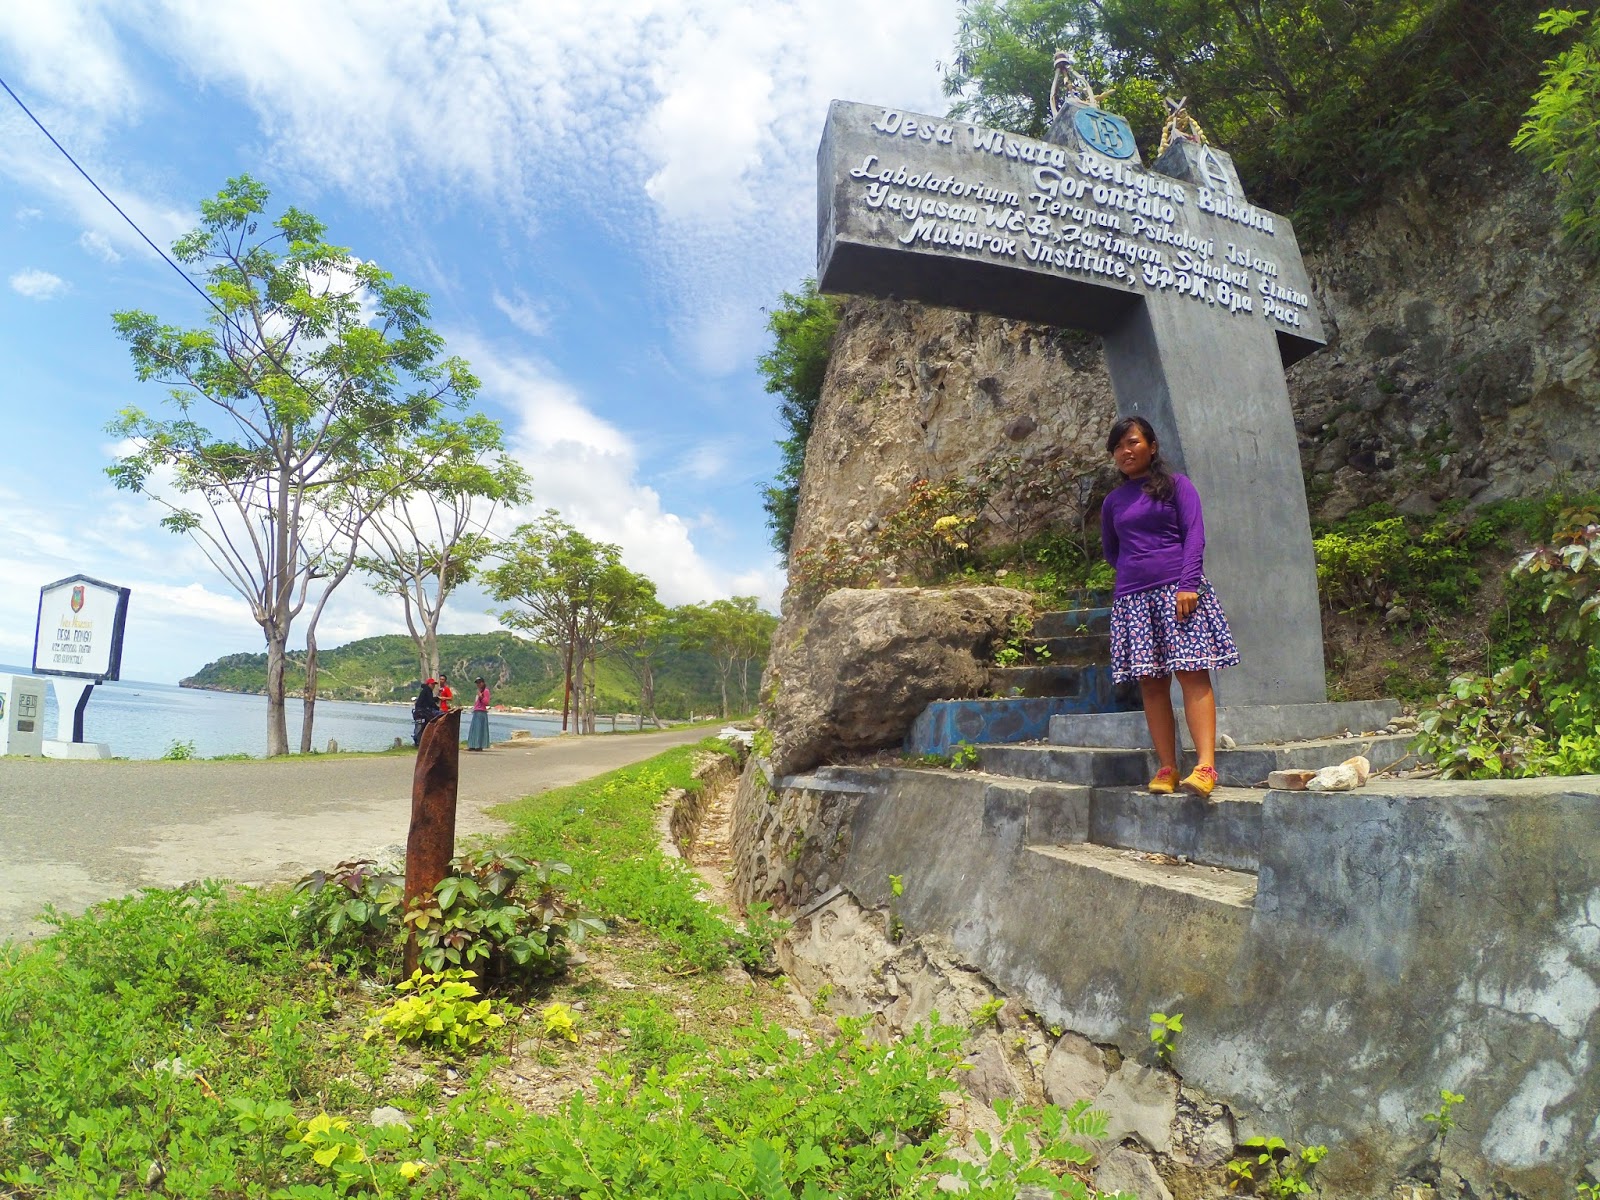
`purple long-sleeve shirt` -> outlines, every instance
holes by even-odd
[[[1143,480],[1129,480],[1110,493],[1102,508],[1102,541],[1104,556],[1116,572],[1115,597],[1177,582],[1181,590],[1197,591],[1201,582],[1205,537],[1200,498],[1187,476],[1173,474],[1173,497],[1166,501],[1156,500],[1143,492]]]

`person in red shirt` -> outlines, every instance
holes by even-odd
[[[441,672],[439,679],[438,699],[441,713],[450,711],[453,691],[448,684],[448,677]]]

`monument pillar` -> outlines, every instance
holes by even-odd
[[[1157,430],[1165,458],[1194,480],[1205,506],[1206,568],[1233,625],[1243,662],[1215,677],[1220,702],[1237,710],[1308,705],[1306,729],[1341,719],[1327,707],[1319,604],[1308,512],[1284,367],[1325,344],[1308,277],[1289,220],[1248,203],[1229,156],[1192,136],[1177,136],[1152,170],[1143,167],[1127,121],[1080,96],[1060,104],[1048,140],[1034,140],[966,122],[834,101],[819,151],[819,289],[906,299],[1100,333],[1119,412],[1146,416]]]
[[[1218,703],[1229,705],[1318,703],[1326,699],[1322,635],[1309,517],[1289,396],[1271,328],[1257,321],[1195,327],[1191,305],[1178,297],[1154,297],[1104,336],[1105,355],[1120,414],[1145,416],[1158,431],[1164,459],[1194,481],[1203,501],[1206,530],[1206,570],[1228,615],[1244,659],[1240,666],[1214,674]]]

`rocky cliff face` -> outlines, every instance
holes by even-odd
[[[1592,487],[1600,473],[1600,288],[1596,260],[1563,242],[1549,187],[1518,161],[1475,172],[1441,192],[1418,180],[1334,239],[1309,261],[1331,339],[1328,350],[1298,365],[1289,377],[1314,513],[1333,520],[1361,504],[1389,498],[1408,511],[1426,514],[1445,498],[1469,498],[1479,502],[1539,492],[1568,482]]]
[[[1381,498],[1421,514],[1454,497],[1478,502],[1542,491],[1566,481],[1592,486],[1600,471],[1600,271],[1594,258],[1563,243],[1549,188],[1520,161],[1508,160],[1467,169],[1444,185],[1415,179],[1307,257],[1330,345],[1292,369],[1289,379],[1313,516],[1331,520]],[[846,307],[808,452],[794,543],[797,552],[836,536],[855,542],[903,502],[912,481],[969,477],[997,458],[1015,458],[1023,471],[1081,487],[1102,465],[1101,443],[1115,409],[1097,340],[1087,335],[902,303],[853,300]],[[1002,515],[1009,533],[1026,533],[1060,517],[1060,501],[1020,494]]]

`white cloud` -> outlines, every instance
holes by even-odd
[[[809,269],[815,211],[815,149],[830,99],[849,98],[935,112],[944,107],[934,63],[950,52],[958,0],[912,0],[898,5],[868,5],[856,0],[796,0],[752,6],[744,0],[543,0],[539,5],[427,0],[283,0],[266,22],[256,7],[199,0],[153,0],[128,15],[111,9],[130,32],[160,27],[162,51],[204,84],[229,91],[254,109],[275,167],[344,189],[376,207],[394,207],[441,187],[501,210],[518,229],[533,228],[561,209],[578,205],[654,266],[652,284],[683,318],[676,332],[685,353],[703,372],[722,375],[747,362],[760,342],[759,308]],[[535,337],[546,316],[514,294],[496,298],[508,320]],[[118,86],[115,52],[93,27],[107,93]]]
[[[512,299],[495,290],[492,299],[494,305],[516,328],[532,337],[543,337],[548,331],[549,317],[547,307],[543,304],[532,301],[518,288]]]
[[[98,230],[87,230],[79,238],[80,247],[93,256],[108,264],[115,264],[121,262],[123,257],[112,245],[110,239],[103,233]]]
[[[8,48],[10,60],[19,65],[14,82],[32,110],[43,118],[42,108],[53,105],[82,110],[127,112],[138,103],[138,91],[118,49],[103,6],[80,3],[0,4],[0,45]]]
[[[45,271],[33,268],[27,268],[11,275],[8,282],[12,290],[25,297],[32,299],[46,300],[53,299],[68,290],[68,284],[58,276]]]
[[[43,217],[43,210],[30,206],[24,206],[17,209],[15,213],[15,219],[23,224]]]
[[[507,439],[513,454],[533,475],[533,514],[551,507],[589,536],[620,545],[627,565],[656,581],[662,601],[670,605],[708,600],[730,595],[735,581],[709,564],[693,543],[690,530],[700,523],[666,510],[657,490],[638,479],[638,454],[630,437],[594,413],[572,387],[554,375],[549,367],[529,357],[503,353],[471,336],[452,336],[449,343],[461,349],[483,381],[483,393],[511,411]],[[764,587],[763,596],[777,597],[782,588]]]

